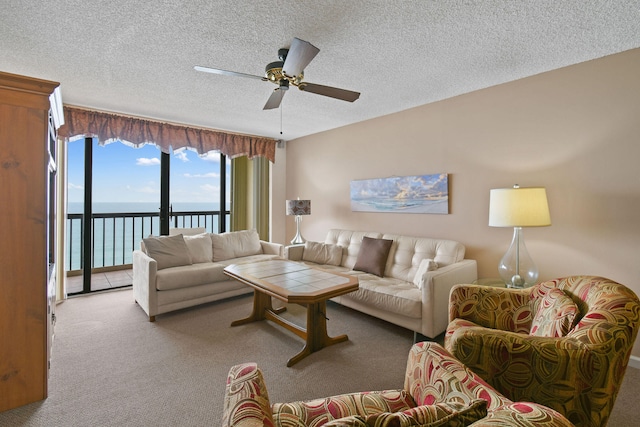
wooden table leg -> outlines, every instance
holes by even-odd
[[[334,337],[329,337],[327,333],[326,320],[326,301],[322,301],[317,303],[307,304],[307,318],[306,343],[302,350],[288,361],[287,366],[290,367],[312,353],[330,345],[336,344],[348,340],[347,334]]]
[[[282,307],[274,310],[272,304],[271,296],[254,290],[253,308],[251,315],[243,319],[240,319],[232,322],[230,326],[237,326],[256,321],[265,319],[265,313],[268,311],[278,314],[286,311],[286,307]]]

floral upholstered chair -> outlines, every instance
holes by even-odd
[[[625,372],[638,331],[640,318],[640,304],[637,296],[627,287],[605,278],[590,276],[573,276],[540,283],[528,289],[510,289],[473,285],[458,285],[451,290],[449,314],[450,323],[445,334],[445,347],[454,356],[508,398],[515,401],[523,400],[535,402],[557,410],[577,426],[605,426],[610,415]]]
[[[513,402],[505,398],[448,353],[437,343],[420,342],[412,347],[409,354],[403,389],[397,390],[374,391],[346,394],[306,401],[271,404],[262,373],[255,363],[240,364],[231,368],[227,380],[224,405],[223,426],[252,427],[266,426],[289,427],[337,427],[446,426],[450,427],[475,426],[545,426],[570,427],[571,423],[559,413],[539,404],[522,402]]]

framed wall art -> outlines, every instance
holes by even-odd
[[[449,206],[448,173],[437,174],[358,180],[351,181],[350,189],[351,207],[352,211],[357,212],[415,213],[442,214],[449,214]]]

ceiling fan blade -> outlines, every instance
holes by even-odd
[[[304,69],[313,59],[319,51],[319,49],[308,42],[295,38],[294,38],[291,45],[283,66],[283,73],[290,77],[299,76]]]
[[[244,77],[262,80],[267,82],[267,78],[263,76],[259,76],[231,71],[206,67],[198,66],[194,66],[194,70],[204,72],[215,74],[226,75],[231,76]]]
[[[263,109],[264,110],[274,109],[279,107],[286,92],[285,90],[282,90],[279,88],[274,89],[274,90],[269,98],[266,103]]]
[[[353,102],[359,98],[360,94],[361,93],[328,86],[310,83],[302,82],[299,86],[300,90],[317,94],[325,96],[350,102]]]

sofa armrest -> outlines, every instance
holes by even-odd
[[[477,279],[477,264],[475,260],[466,259],[459,262],[431,271],[426,271],[420,280],[422,287],[422,311],[423,327],[428,329],[420,332],[425,336],[434,338],[446,330],[448,323],[448,318],[449,296],[451,290],[456,284],[465,283],[471,283]]]
[[[134,299],[147,314],[150,321],[154,321],[157,313],[157,292],[155,288],[157,268],[157,262],[146,254],[140,250],[134,250],[132,258],[133,280],[133,289]]]
[[[470,321],[480,326],[502,330],[528,334],[531,327],[531,315],[529,302],[530,289],[515,289],[476,285],[461,284],[452,288],[449,301],[449,323],[457,318]]]
[[[251,427],[274,426],[269,397],[262,373],[255,363],[246,363],[232,366],[228,374],[225,391],[222,427]]]
[[[302,261],[305,246],[303,245],[291,245],[285,247],[285,258],[289,260],[296,261]]]
[[[276,243],[269,242],[261,240],[260,242],[261,244],[262,250],[264,254],[269,254],[276,255],[280,257],[284,257],[284,245]]]

